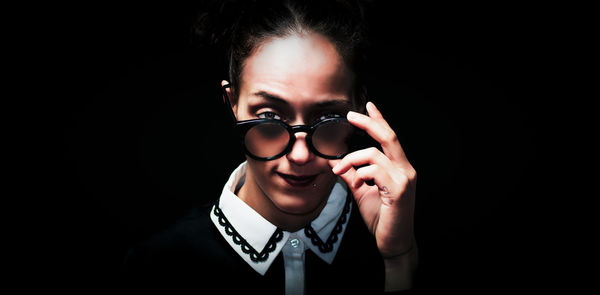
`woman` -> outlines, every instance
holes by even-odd
[[[247,160],[234,171],[217,201],[195,211],[168,230],[131,250],[125,265],[126,272],[132,275],[131,281],[178,287],[195,288],[199,292],[208,288],[219,292],[254,291],[265,293],[305,294],[350,291],[354,292],[399,291],[410,289],[417,256],[413,232],[416,172],[407,159],[395,134],[374,104],[366,101],[361,75],[363,31],[359,7],[339,1],[256,1],[239,8],[228,3],[221,7],[221,23],[233,23],[220,35],[210,34],[228,42],[229,80],[222,80],[223,97],[242,140]],[[379,143],[382,149],[370,148],[353,150],[352,142],[358,130],[362,130]],[[235,21],[226,19],[225,15],[236,9],[242,11]]]

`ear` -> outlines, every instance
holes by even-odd
[[[226,103],[224,99],[228,99],[231,106],[234,114],[237,114],[237,101],[233,98],[231,87],[225,89],[226,91],[227,96],[224,95],[223,98],[223,102]],[[222,80],[221,85],[222,86],[224,86],[230,84],[227,80]]]
[[[231,98],[230,100],[231,94],[231,88],[226,88],[227,98],[227,100],[228,98],[231,104]],[[222,80],[221,83],[221,87],[225,86],[226,85],[231,84],[226,80]],[[223,102],[225,103],[225,100],[226,98],[224,94],[223,99],[224,100]]]

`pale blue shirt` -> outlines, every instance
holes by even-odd
[[[347,221],[350,217],[350,210],[348,210],[345,222],[331,251],[326,253],[321,252],[305,234],[304,229],[294,232],[283,231],[283,238],[277,243],[274,251],[269,254],[268,258],[264,261],[255,262],[251,260],[249,255],[243,252],[240,245],[235,243],[232,236],[226,233],[225,228],[219,224],[218,217],[210,213],[211,220],[228,243],[255,271],[262,275],[266,273],[278,254],[282,251],[284,261],[286,294],[305,294],[304,274],[305,270],[305,250],[311,250],[326,263],[332,264],[346,229]],[[247,166],[245,161],[234,170],[224,187],[218,203],[221,210],[233,228],[255,249],[259,252],[265,247],[277,228],[235,195],[236,188],[241,187],[245,179]],[[311,222],[312,227],[322,241],[327,241],[343,211],[347,195],[347,186],[339,177],[332,190],[325,206],[318,217]]]

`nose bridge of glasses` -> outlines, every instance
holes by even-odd
[[[312,129],[311,126],[305,125],[296,125],[294,126],[290,126],[293,134],[301,132],[310,133],[311,129]]]
[[[312,151],[312,148],[310,147],[311,143],[310,142],[312,141],[309,136],[309,134],[311,134],[312,127],[308,125],[295,125],[290,127],[292,135],[290,139],[290,148],[293,149],[289,152],[293,152],[298,144],[305,145],[308,151]],[[301,135],[303,133],[306,135]],[[300,135],[297,134],[300,133]]]
[[[311,126],[303,125],[297,125],[293,126],[290,126],[292,136],[290,139],[290,144],[287,151],[287,156],[289,160],[294,162],[298,164],[300,162],[305,162],[314,157],[313,152],[315,147],[312,147],[311,140],[309,134],[311,134],[312,130]]]

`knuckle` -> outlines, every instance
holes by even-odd
[[[382,154],[380,150],[375,147],[370,147],[368,150],[369,156],[373,159],[375,159],[381,156]]]
[[[349,165],[350,161],[351,161],[351,157],[347,156],[343,158],[337,165],[341,167],[345,167],[345,166]]]
[[[356,173],[359,177],[364,177],[370,175],[375,168],[373,165],[367,165],[369,166],[362,167],[357,170]]]
[[[355,174],[357,178],[358,178],[362,177],[365,173],[364,169],[362,168],[358,169],[357,169]]]
[[[367,150],[367,153],[368,151],[369,155],[374,156],[380,151],[376,148],[374,147],[369,147]]]
[[[409,170],[400,168],[398,173],[394,176],[395,181],[400,185],[405,187],[414,184],[416,180],[416,172],[413,168]]]
[[[405,177],[407,181],[411,182],[417,179],[417,173],[415,169],[411,167],[412,168],[405,169],[407,168],[397,168],[399,169],[399,173],[398,174],[402,176],[400,177]]]
[[[408,184],[409,180],[408,176],[406,174],[402,173],[396,177],[396,180],[399,184],[404,185]]]
[[[344,164],[348,164],[354,162],[358,160],[362,157],[362,152],[359,150],[351,153],[342,159],[342,161]]]
[[[417,171],[414,169],[410,169],[407,173],[408,179],[409,181],[413,181],[417,179]]]
[[[394,142],[398,140],[397,137],[396,133],[393,130],[389,129],[383,134],[383,141],[388,142]]]

